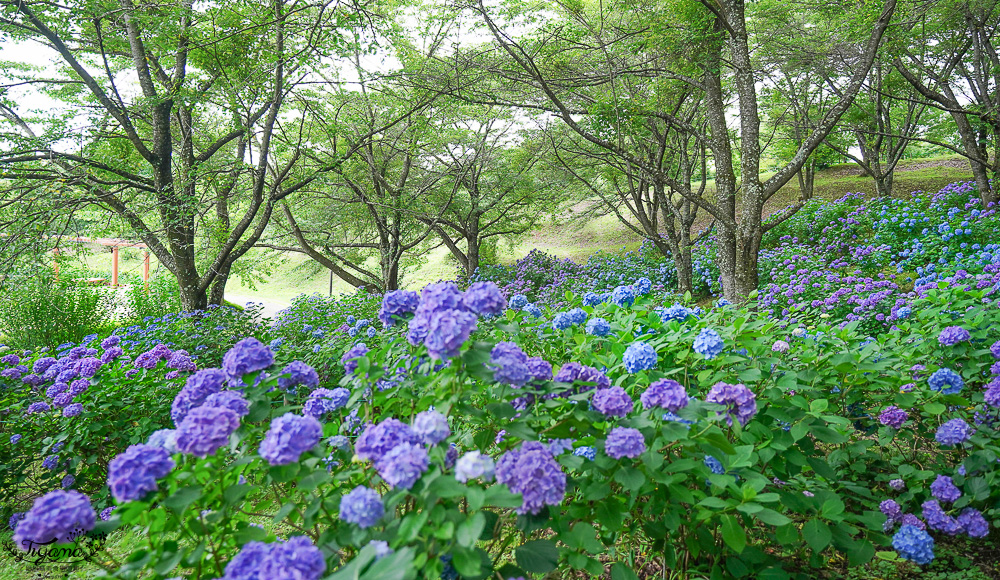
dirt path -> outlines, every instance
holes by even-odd
[[[278,312],[290,306],[289,302],[273,299],[262,300],[258,298],[226,292],[225,297],[226,300],[236,305],[245,306],[249,303],[262,304],[263,306],[262,312],[263,316],[274,319]]]

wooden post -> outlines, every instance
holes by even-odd
[[[54,247],[53,252],[54,259],[53,266],[54,270],[55,278],[58,279],[60,269],[58,261],[58,258],[60,251],[58,247]]]
[[[143,281],[148,285],[149,278],[150,262],[150,254],[147,250],[144,254],[143,275]]]
[[[116,245],[112,249],[113,258],[112,269],[112,280],[111,287],[118,287],[119,263],[119,249]]]

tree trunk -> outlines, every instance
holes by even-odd
[[[199,287],[197,279],[185,281],[181,276],[178,276],[178,280],[182,311],[190,312],[198,310],[204,310],[208,304],[207,293]]]
[[[209,304],[221,305],[224,300],[224,294],[225,290],[231,270],[231,264],[227,264],[219,270],[211,286],[208,298]]]
[[[470,236],[466,238],[467,249],[465,253],[466,259],[464,264],[463,264],[466,274],[471,277],[479,267],[480,261],[480,241],[477,236]]]
[[[890,170],[878,177],[875,178],[877,196],[886,198],[891,197],[894,172]]]

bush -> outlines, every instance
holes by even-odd
[[[85,336],[106,327],[112,323],[114,308],[114,293],[105,288],[89,285],[74,278],[72,272],[65,271],[59,278],[45,270],[16,282],[9,280],[5,284],[17,284],[6,289],[10,297],[0,301],[0,333],[5,343],[13,348],[26,349],[81,340]]]

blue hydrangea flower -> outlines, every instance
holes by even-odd
[[[919,565],[929,564],[934,558],[934,540],[929,534],[913,525],[903,524],[892,538],[892,546],[899,554],[901,558],[912,561]]]
[[[464,308],[480,316],[497,316],[503,313],[507,306],[507,302],[503,295],[495,283],[488,281],[480,281],[474,283],[467,289],[462,298],[462,304]]]
[[[744,427],[757,412],[756,398],[754,393],[743,384],[731,384],[721,382],[714,384],[706,396],[705,401],[726,406],[725,412],[727,424],[732,425],[734,417]]]
[[[376,425],[368,425],[355,443],[356,454],[362,459],[376,461],[394,447],[404,442],[413,443],[419,442],[419,437],[413,432],[411,427],[394,418],[388,418]]]
[[[637,457],[646,451],[646,445],[642,433],[636,429],[623,427],[615,427],[608,435],[605,442],[605,453],[610,457],[614,459],[620,459],[624,457],[633,458]]]
[[[122,502],[141,500],[149,493],[157,490],[156,480],[164,477],[174,468],[175,464],[168,451],[160,447],[144,444],[137,444],[129,447],[111,461],[108,465],[108,483],[112,495],[117,501]]]
[[[637,295],[643,295],[647,294],[651,291],[652,287],[652,282],[648,279],[650,278],[642,277],[633,282],[632,286],[634,290]]]
[[[705,356],[706,359],[713,359],[721,353],[724,347],[724,342],[721,336],[715,330],[706,328],[701,331],[695,339],[693,347],[694,351]]]
[[[350,398],[350,391],[342,387],[331,389],[322,388],[314,390],[309,396],[304,406],[304,413],[316,417],[320,417],[326,413],[335,411],[345,406]]]
[[[261,579],[274,578],[293,578],[297,580],[319,580],[326,569],[326,564],[322,553],[307,536],[295,536],[284,542],[277,542],[270,544],[270,548],[267,554],[260,563],[260,575]]]
[[[943,329],[939,335],[938,340],[942,346],[953,346],[961,342],[968,341],[971,337],[969,331],[960,326],[950,326]]]
[[[310,389],[318,387],[319,379],[317,372],[309,365],[301,361],[296,360],[291,362],[282,369],[281,374],[278,380],[278,386],[282,389],[287,390],[298,385],[302,385]]]
[[[658,360],[658,356],[654,348],[650,345],[640,340],[629,345],[623,355],[623,362],[628,373],[634,373],[655,368]]]
[[[620,387],[615,386],[608,388],[594,390],[592,401],[593,408],[608,417],[623,417],[633,410],[634,403],[624,389]]]
[[[568,312],[559,312],[553,317],[552,326],[555,330],[564,330],[573,326],[573,319]]]
[[[342,521],[355,524],[364,529],[375,525],[384,514],[384,506],[381,498],[376,491],[364,486],[359,485],[340,499],[339,516]]]
[[[526,296],[522,294],[516,294],[512,296],[509,302],[509,307],[514,310],[520,310],[527,306],[529,302]]]
[[[693,315],[693,311],[679,303],[675,303],[666,309],[658,309],[657,311],[663,323],[666,323],[673,320],[679,322],[683,322],[689,317]]]
[[[577,307],[572,309],[567,312],[571,320],[574,325],[584,324],[587,320],[588,314],[581,308]]]
[[[414,434],[426,445],[436,445],[447,438],[451,433],[446,416],[435,410],[427,410],[419,413],[414,417],[411,427]]]
[[[365,343],[358,343],[350,348],[341,358],[341,361],[344,365],[345,372],[348,376],[354,374],[358,366],[357,360],[367,354],[369,350]]]
[[[391,486],[398,489],[410,489],[413,485],[428,468],[429,462],[427,451],[423,446],[411,443],[401,443],[391,449],[384,455],[376,461],[375,466],[380,476]]]
[[[626,308],[631,307],[635,299],[635,291],[631,286],[625,285],[616,287],[612,292],[611,301],[619,307]]]
[[[593,461],[596,457],[596,451],[593,447],[587,446],[582,446],[577,448],[573,451],[573,455],[583,457],[589,460]]]
[[[147,441],[147,445],[163,448],[169,453],[179,453],[176,443],[176,439],[177,435],[176,430],[168,429],[163,429],[155,431],[151,434]]]
[[[964,382],[961,376],[950,369],[946,368],[940,368],[932,374],[928,380],[928,384],[932,390],[941,392],[946,395],[955,394],[959,393],[964,386]]]
[[[606,336],[611,332],[611,327],[608,321],[603,318],[595,317],[587,321],[586,328],[587,334],[600,337]]]
[[[956,418],[944,423],[937,431],[935,437],[938,442],[943,445],[958,445],[968,440],[971,434],[971,430],[968,424],[960,418]]]
[[[177,428],[177,448],[182,453],[188,453],[200,457],[205,457],[213,454],[221,447],[227,444],[230,436],[239,426],[239,416],[229,408],[201,406],[190,411]]]
[[[494,370],[494,381],[519,387],[525,384],[532,378],[528,364],[528,357],[515,342],[500,342],[495,345],[491,352],[490,365]]]
[[[389,545],[388,542],[380,540],[371,540],[368,545],[372,547],[375,551],[375,562],[393,553],[393,551]]]
[[[496,466],[496,478],[499,483],[507,485],[513,493],[522,494],[523,504],[515,510],[520,514],[538,514],[547,505],[559,505],[564,498],[566,489],[566,476],[547,448],[541,442],[523,442],[519,449],[508,451],[500,459]]]
[[[684,386],[677,382],[671,379],[660,379],[649,386],[640,397],[640,401],[645,409],[648,409],[656,407],[665,409],[671,413],[675,413],[688,405],[688,397]]]
[[[275,357],[268,347],[255,338],[247,337],[236,343],[223,357],[222,369],[230,378],[239,378],[247,374],[262,370],[272,366]]]
[[[958,487],[954,485],[952,478],[944,475],[938,475],[935,481],[931,484],[930,489],[933,496],[940,501],[944,502],[951,503],[957,500],[961,497],[962,493]]]
[[[260,455],[271,465],[285,465],[298,461],[301,454],[313,448],[319,441],[322,435],[322,426],[314,417],[287,413],[271,421],[269,429],[259,448]]]
[[[487,482],[492,481],[495,473],[495,464],[492,458],[477,451],[472,451],[467,453],[458,459],[455,464],[455,478],[459,481],[464,483],[470,480],[480,478]]]
[[[87,496],[75,490],[54,490],[35,500],[31,508],[17,524],[14,534],[14,543],[20,549],[26,551],[49,542],[66,543],[71,542],[78,534],[92,530],[96,522],[96,515]]]

